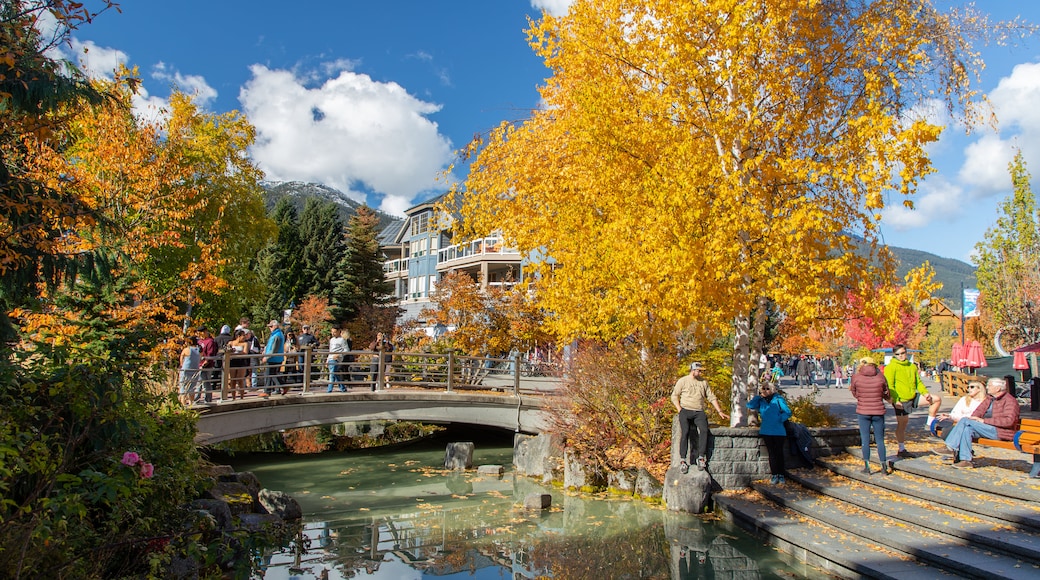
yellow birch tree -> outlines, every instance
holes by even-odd
[[[967,32],[987,29],[976,15],[940,13],[929,0],[699,0],[693,1],[577,0],[564,18],[545,15],[529,29],[530,43],[553,73],[540,90],[545,105],[522,123],[505,123],[470,145],[466,153],[474,156],[462,201],[463,226],[471,236],[499,228],[523,253],[552,256],[556,265],[543,264],[536,292],[557,335],[611,338],[639,333],[649,345],[688,327],[703,335],[735,330],[731,424],[744,424],[751,356],[759,353],[769,302],[802,325],[821,316],[841,319],[849,290],[867,295],[892,280],[892,262],[876,243],[880,212],[888,202],[909,205],[919,180],[933,169],[925,149],[942,131],[914,108],[932,98],[973,123],[974,81],[980,64]],[[861,237],[869,252],[856,253],[854,235]]]

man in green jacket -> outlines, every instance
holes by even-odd
[[[928,405],[928,418],[925,426],[927,430],[934,421],[942,402],[940,394],[931,395],[921,380],[917,366],[909,360],[906,346],[898,343],[893,350],[893,357],[885,367],[884,373],[889,389],[897,421],[896,436],[898,447],[897,456],[907,457],[908,453],[905,447],[906,428],[908,424],[910,415],[923,402]]]

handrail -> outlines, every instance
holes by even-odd
[[[502,358],[458,355],[454,353],[352,351],[333,353],[328,350],[305,347],[299,351],[284,353],[280,363],[263,362],[264,353],[233,353],[229,349],[214,357],[202,357],[202,361],[212,361],[215,366],[194,371],[179,371],[176,382],[185,396],[195,402],[220,403],[242,398],[247,394],[265,397],[272,395],[294,393],[307,395],[318,392],[379,391],[391,388],[439,389],[449,393],[458,390],[489,390],[519,397],[522,391],[544,393],[552,390],[551,385],[564,374],[560,367],[546,367],[536,374],[529,371],[533,366],[519,355]]]

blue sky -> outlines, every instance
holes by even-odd
[[[521,120],[540,102],[536,88],[549,74],[526,43],[527,17],[537,18],[543,8],[562,14],[569,0],[383,0],[379,2],[315,1],[290,4],[265,0],[181,0],[176,3],[124,0],[121,13],[108,12],[75,33],[70,52],[93,74],[104,76],[120,63],[139,67],[144,89],[137,104],[143,115],[157,114],[174,85],[194,95],[210,112],[244,111],[258,130],[258,140],[250,154],[270,179],[322,182],[394,215],[444,189],[438,174],[455,160],[453,152],[503,120]],[[967,261],[975,245],[997,218],[997,206],[1011,191],[1007,168],[1014,146],[1022,149],[1037,184],[1040,180],[1040,42],[1035,37],[1020,47],[983,47],[987,67],[980,88],[988,94],[1000,123],[998,132],[983,128],[968,136],[952,121],[931,153],[939,172],[924,181],[913,212],[894,205],[885,211],[882,229],[885,242]],[[976,5],[1000,20],[1021,17],[1040,24],[1040,3],[1009,0],[989,0]],[[962,2],[939,0],[941,6],[961,6]]]

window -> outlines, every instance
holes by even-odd
[[[430,215],[428,211],[412,217],[411,226],[411,235],[414,236],[425,233],[429,231],[429,219]]]

